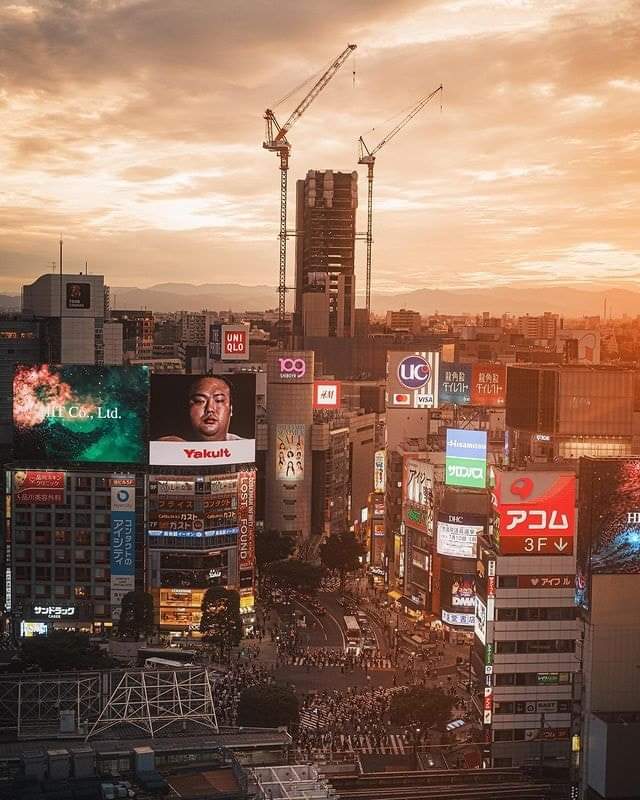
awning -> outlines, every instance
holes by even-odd
[[[389,592],[388,590],[388,595],[392,600],[397,601],[403,596],[400,592],[394,590],[390,590]]]

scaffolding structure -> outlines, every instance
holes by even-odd
[[[124,672],[88,733],[86,739],[97,736],[116,726],[133,726],[153,738],[171,726],[179,726],[181,730],[186,730],[188,724],[203,727],[214,733],[219,731],[209,672],[204,668],[177,670],[145,670]]]

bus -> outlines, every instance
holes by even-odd
[[[171,669],[173,670],[189,668],[195,665],[191,664],[186,664],[180,661],[174,661],[162,658],[156,658],[153,657],[145,659],[144,668],[146,670],[158,670]]]
[[[345,635],[346,645],[346,653],[356,656],[360,654],[362,646],[362,633],[356,618],[353,616],[344,616]]]
[[[171,661],[183,665],[188,664],[193,665],[199,661],[199,655],[196,650],[161,647],[145,647],[138,650],[137,656],[138,666],[144,666],[148,659],[158,659]]]

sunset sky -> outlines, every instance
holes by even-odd
[[[290,226],[295,204],[294,181],[311,169],[360,170],[358,230],[366,230],[366,171],[357,167],[357,138],[361,133],[372,147],[396,121],[391,119],[443,82],[443,102],[434,101],[380,152],[376,163],[373,291],[602,281],[631,286],[640,279],[640,5],[634,0],[237,0],[1,0],[0,13],[0,291],[12,292],[52,267],[62,233],[67,269],[103,273],[111,286],[147,286],[162,282],[276,284],[279,177],[276,156],[262,149],[264,110],[354,41],[359,48],[291,132]],[[298,95],[274,109],[282,123],[297,103]],[[363,275],[364,243],[358,243],[358,276]],[[293,281],[293,240],[288,269]]]

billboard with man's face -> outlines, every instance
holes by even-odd
[[[141,366],[58,366],[42,364],[17,367],[14,377],[13,392],[14,444],[16,459],[28,461],[59,462],[109,462],[146,463],[147,411],[149,383],[149,368]]]
[[[225,374],[221,375],[153,375],[151,379],[149,460],[151,464],[175,465],[212,466],[254,462],[255,455],[255,374]]]

